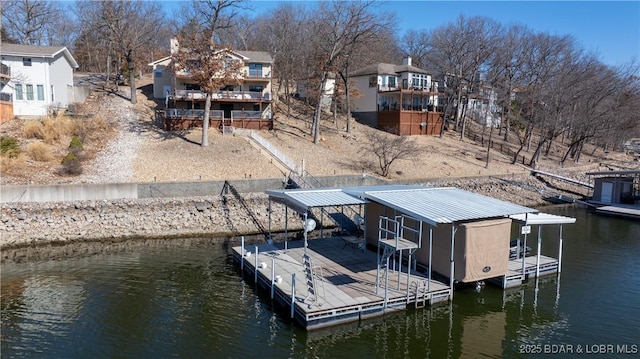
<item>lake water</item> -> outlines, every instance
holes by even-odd
[[[531,353],[540,353],[540,357],[561,352],[553,357],[614,356],[640,353],[640,221],[598,216],[583,209],[570,206],[546,207],[545,212],[577,217],[577,224],[564,226],[563,272],[560,277],[550,276],[528,281],[524,286],[506,291],[489,285],[477,291],[473,288],[457,290],[453,302],[420,309],[413,309],[366,321],[307,333],[288,321],[278,308],[274,310],[266,293],[256,292],[249,280],[243,281],[230,259],[230,249],[224,244],[211,244],[197,240],[58,261],[2,265],[1,270],[1,354],[3,358],[80,358],[237,357],[426,358],[531,357]],[[555,254],[557,250],[555,235],[543,238],[543,253]]]

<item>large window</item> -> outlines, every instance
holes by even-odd
[[[23,89],[22,84],[15,84],[15,99],[18,100],[23,100]]]
[[[252,77],[261,77],[263,76],[262,71],[262,64],[249,63],[249,76]]]
[[[33,85],[26,85],[26,96],[28,101],[30,101],[34,100],[34,98]]]
[[[396,77],[392,76],[389,76],[389,87],[393,88],[396,87]]]
[[[45,100],[44,95],[44,86],[42,85],[37,85],[37,100],[39,101],[43,101]]]

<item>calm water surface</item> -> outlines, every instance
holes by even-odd
[[[130,358],[195,357],[233,358],[238,357],[427,358],[530,357],[532,351],[547,357],[551,351],[572,350],[566,357],[581,357],[586,353],[591,357],[635,356],[616,354],[619,349],[638,355],[640,344],[640,222],[594,215],[581,208],[561,206],[543,209],[548,212],[577,217],[577,224],[564,226],[563,274],[529,281],[522,287],[505,291],[488,285],[479,291],[470,288],[456,291],[453,303],[402,312],[358,323],[308,333],[291,324],[279,308],[274,309],[265,293],[256,293],[249,280],[243,281],[231,261],[229,248],[222,244],[194,244],[143,248],[121,253],[58,261],[3,265],[1,269],[1,357],[6,358],[79,358],[126,357]],[[557,253],[557,228],[543,231],[543,254]],[[583,355],[576,355],[579,345]]]

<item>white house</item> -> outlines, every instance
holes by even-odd
[[[69,104],[74,102],[73,75],[73,70],[79,66],[67,48],[63,46],[41,46],[0,43],[0,55],[3,68],[8,67],[9,79],[0,90],[4,97],[10,96],[14,116],[23,118],[44,116],[48,114],[50,110],[66,109]]]

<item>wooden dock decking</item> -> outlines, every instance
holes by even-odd
[[[288,251],[283,250],[283,244],[245,245],[245,251],[252,254],[243,256],[241,247],[232,248],[234,261],[240,263],[244,260],[242,267],[262,287],[271,289],[273,282],[273,298],[289,309],[293,305],[293,318],[306,329],[310,330],[380,315],[393,311],[402,310],[411,304],[418,306],[430,304],[448,300],[452,289],[447,285],[434,280],[429,281],[427,275],[412,270],[408,279],[405,265],[401,271],[389,270],[387,295],[385,300],[385,288],[382,279],[376,294],[377,256],[376,252],[355,250],[347,246],[341,237],[308,240],[307,255],[311,258],[315,280],[315,286],[310,292],[305,275],[303,241],[288,242]],[[295,293],[292,301],[292,277],[295,273]],[[257,261],[255,255],[256,246],[258,250]]]

